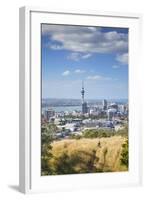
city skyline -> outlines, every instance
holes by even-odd
[[[85,99],[128,99],[128,29],[124,28],[92,27],[75,26],[57,25],[51,25],[43,24],[42,27],[42,98],[60,98],[81,99],[80,92],[82,85],[83,80],[86,89]]]

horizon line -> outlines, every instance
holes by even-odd
[[[128,97],[120,97],[116,98],[86,98],[86,100],[97,100],[108,99],[106,100],[110,99],[108,100],[117,99],[124,99],[128,100]],[[63,98],[53,97],[46,97],[44,98],[44,97],[40,99],[69,99],[80,100],[80,98],[69,98],[61,97]]]

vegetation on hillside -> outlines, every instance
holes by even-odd
[[[82,137],[87,138],[96,138],[109,137],[113,136],[115,133],[116,132],[112,131],[101,129],[88,129],[84,131],[82,135]]]
[[[125,171],[127,170],[127,166],[123,165],[121,162],[121,158],[122,146],[125,142],[125,138],[124,138],[120,136],[112,136],[114,137],[106,138],[97,138],[91,139],[87,138],[78,140],[75,139],[69,140],[68,139],[60,141],[53,142],[51,146],[52,148],[50,151],[51,156],[49,158],[46,163],[48,167],[48,173],[45,167],[45,173],[43,173],[43,167],[42,170],[42,175],[50,174],[54,175],[61,174],[68,174],[87,173],[104,172]]]
[[[64,139],[56,141],[54,139],[54,133],[58,131],[57,126],[53,124],[49,124],[49,125],[42,127],[41,144],[41,174],[44,175],[70,174],[87,173],[105,172],[126,171],[128,170],[128,129],[126,126],[124,129],[120,130],[115,133],[115,131],[111,131],[95,129],[88,129],[83,131],[82,135],[74,135],[69,139]]]
[[[82,135],[74,135],[74,134],[70,136],[71,139],[75,139],[88,138],[97,138],[108,137],[117,136],[121,136],[127,138],[128,138],[128,128],[126,125],[123,129],[116,131],[112,130],[100,129],[87,129],[82,132]]]
[[[123,129],[117,131],[116,134],[117,135],[118,135],[128,138],[128,125],[125,125]]]
[[[53,141],[53,137],[55,132],[57,129],[57,128],[54,124],[50,124],[47,126],[45,126],[41,128],[41,167],[42,175],[46,175],[51,174],[51,170],[49,164],[48,166],[48,161],[50,160],[52,156],[51,149],[52,149],[51,142]]]
[[[121,159],[120,157],[121,164],[127,167],[128,169],[129,161],[129,151],[128,138],[122,146]]]

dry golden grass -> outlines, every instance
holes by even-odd
[[[120,136],[112,136],[114,137],[104,138],[99,138],[89,139],[83,138],[78,140],[74,139],[65,139],[60,141],[56,141],[52,143],[52,150],[53,158],[49,161],[48,165],[54,165],[57,163],[57,159],[61,157],[64,153],[65,154],[70,158],[75,158],[75,156],[77,156],[81,159],[73,165],[73,169],[78,173],[86,170],[86,165],[90,165],[88,164],[92,162],[92,165],[94,165],[94,170],[99,171],[105,172],[108,171],[112,172],[121,171],[127,171],[126,167],[122,166],[120,163],[120,157],[122,148],[122,144],[125,142],[125,138]],[[91,171],[93,170],[93,166],[92,167]]]

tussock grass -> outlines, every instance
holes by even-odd
[[[78,140],[74,139],[66,139],[59,141],[55,141],[51,144],[52,148],[51,152],[53,156],[48,162],[48,164],[54,172],[54,174],[58,174],[58,170],[60,170],[60,174],[63,173],[63,174],[70,173],[81,173],[102,172],[110,172],[127,171],[127,168],[121,164],[120,160],[122,148],[122,144],[124,144],[125,140],[125,138],[120,136],[111,136],[113,137],[105,138],[92,138],[94,139],[87,138],[83,138]]]

